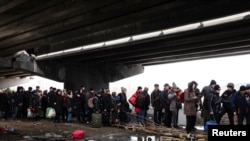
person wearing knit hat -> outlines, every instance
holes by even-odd
[[[230,83],[227,84],[227,87],[229,87],[233,89],[234,88],[234,84],[230,82]]]
[[[219,118],[219,123],[220,121],[226,112],[227,114],[229,119],[230,125],[234,125],[234,117],[235,107],[236,109],[235,105],[236,91],[234,88],[234,84],[231,82],[227,84],[227,90],[226,90],[222,93],[221,98],[223,102],[222,105],[223,103],[223,111],[222,109],[221,114]]]
[[[216,85],[217,84],[215,80],[211,80],[210,83],[210,87],[212,85]]]
[[[172,88],[173,89],[177,89],[177,86],[175,82],[173,82],[172,85],[171,89]]]
[[[243,121],[246,120],[246,125],[250,125],[250,114],[247,112],[249,108],[247,100],[248,94],[246,90],[246,87],[243,85],[241,85],[239,89],[239,92],[238,90],[236,96],[235,100],[235,104],[237,117],[238,125],[243,125]]]
[[[215,121],[219,126],[219,122],[221,107],[221,102],[220,93],[221,89],[220,85],[216,84],[214,87],[214,91],[211,91],[207,96],[207,97],[204,102],[204,131],[207,131],[208,130],[206,125],[207,121],[211,120],[215,120]]]
[[[212,79],[210,82],[211,83],[207,86],[203,87],[203,89],[202,89],[199,97],[200,105],[199,104],[201,111],[203,108],[203,104],[207,96],[210,92],[214,91],[214,86],[218,83],[216,81]],[[203,112],[201,115],[202,118],[205,118],[203,116]]]
[[[154,89],[151,93],[151,104],[153,108],[153,113],[154,123],[159,124],[161,124],[162,120],[162,98],[161,100],[162,93],[160,89],[159,88],[158,83],[157,85],[153,85],[155,86]]]
[[[245,92],[246,91],[246,87],[243,85],[241,85],[239,89],[239,91],[244,91]]]

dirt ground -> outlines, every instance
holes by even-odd
[[[8,119],[10,120],[0,122],[0,127],[2,127],[6,129],[5,133],[0,134],[0,140],[10,140],[8,141],[17,140],[66,140],[70,140],[72,132],[79,129],[85,131],[85,140],[100,140],[106,138],[112,138],[111,136],[113,135],[124,134],[128,136],[134,134],[134,132],[132,131],[119,128],[111,127],[107,127],[95,128],[90,125],[75,123],[53,123],[53,121],[45,119],[46,120],[36,120],[38,121],[30,120],[21,120],[23,121]],[[117,139],[112,139],[115,140]]]
[[[47,119],[39,120],[21,120],[23,121],[10,119],[9,120],[0,122],[0,127],[5,128],[5,133],[0,133],[0,141],[58,141],[71,141],[71,134],[76,130],[85,130],[85,138],[77,141],[142,141],[143,136],[145,139],[149,136],[157,137],[156,134],[147,133],[143,131],[131,130],[125,129],[120,127],[105,127],[95,128],[90,125],[92,124],[86,125],[88,124],[80,124],[75,122],[71,123],[55,123],[51,120]],[[185,135],[185,129],[171,129],[159,126],[157,126],[156,133],[162,132],[168,132],[177,136],[181,134]],[[195,132],[200,135],[204,134],[202,131]],[[131,126],[127,125],[130,129]],[[130,124],[133,125],[135,124]]]

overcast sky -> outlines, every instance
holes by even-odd
[[[244,85],[249,82],[247,75],[249,72],[247,63],[250,59],[250,55],[243,55],[239,56],[227,57],[208,59],[191,61],[182,62],[167,64],[157,65],[145,67],[144,73],[128,78],[118,81],[110,83],[110,87],[111,91],[116,91],[120,92],[120,87],[127,87],[128,91],[128,95],[132,93],[136,90],[137,86],[145,87],[145,86],[149,87],[149,92],[153,91],[153,86],[156,82],[160,85],[160,89],[162,89],[164,84],[168,82],[171,86],[173,81],[175,84],[182,89],[188,88],[187,87],[188,82],[194,80],[198,82],[198,86],[201,90],[205,86],[209,84],[212,79],[216,80],[218,84],[222,86],[222,90],[226,89],[227,83],[232,82],[235,84],[235,87],[238,91],[239,85],[244,84]]]

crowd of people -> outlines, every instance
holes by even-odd
[[[148,87],[142,88],[140,85],[132,96],[135,96],[135,103],[130,102],[131,97],[127,97],[127,89],[121,86],[121,92],[112,92],[108,89],[103,88],[97,91],[91,88],[87,91],[83,85],[76,91],[63,89],[62,90],[52,87],[47,91],[47,90],[42,91],[38,85],[34,90],[30,86],[27,91],[21,86],[17,87],[16,91],[12,92],[5,90],[0,90],[0,110],[4,120],[6,120],[11,117],[17,119],[27,119],[27,109],[31,110],[33,114],[33,119],[46,118],[46,109],[49,107],[54,108],[56,113],[54,119],[53,117],[55,123],[64,122],[72,122],[72,116],[76,117],[78,123],[90,124],[92,121],[92,113],[98,113],[102,115],[102,123],[105,127],[115,123],[126,124],[130,122],[132,110],[136,113],[137,124],[138,123],[140,127],[148,121],[148,110],[151,105],[153,109],[153,122],[157,125],[163,125],[167,128],[180,128],[178,125],[178,112],[182,107],[186,118],[186,132],[190,134],[197,129],[195,128],[197,116],[197,111],[201,110],[201,116],[204,120],[204,127],[206,122],[213,119],[219,124],[220,124],[222,117],[227,113],[230,125],[234,125],[234,116],[236,113],[238,125],[243,125],[244,121],[248,125],[250,125],[250,102],[249,98],[250,92],[250,84],[240,86],[239,90],[234,89],[234,83],[228,83],[227,88],[224,92],[221,93],[221,89],[215,80],[211,80],[210,84],[204,87],[200,90],[196,81],[192,81],[188,84],[187,88],[182,90],[173,82],[171,86],[168,83],[164,84],[162,91],[158,83],[154,85],[154,89],[150,94]],[[132,104],[133,108],[129,105]]]

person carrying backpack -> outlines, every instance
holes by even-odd
[[[119,120],[122,125],[126,125],[128,122],[128,117],[127,112],[129,112],[129,105],[126,94],[127,93],[127,89],[123,87],[122,86],[121,91],[117,96],[116,102],[117,102],[118,117],[117,120]]]
[[[143,122],[144,115],[145,113],[145,108],[146,110],[145,105],[145,100],[146,96],[142,93],[142,88],[140,85],[137,89],[136,93],[137,97],[136,95],[135,109],[137,122],[139,125],[140,126],[142,126]]]

